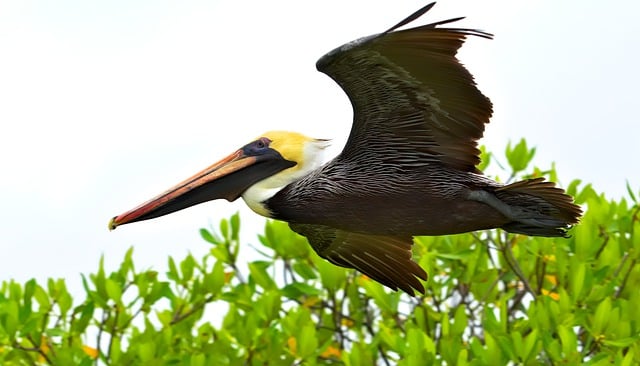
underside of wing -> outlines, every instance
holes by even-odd
[[[409,294],[414,296],[414,290],[424,294],[424,287],[419,279],[427,280],[427,273],[416,263],[412,259],[412,236],[402,237],[370,235],[345,231],[321,225],[290,224],[291,229],[306,237],[313,248],[319,255],[336,265],[349,268],[354,268],[378,282],[394,290],[400,289]]]
[[[434,5],[430,4],[383,33],[363,38],[344,45],[328,53],[317,62],[318,70],[327,74],[339,84],[349,97],[354,109],[354,120],[349,139],[341,155],[342,159],[359,160],[365,153],[368,160],[381,158],[396,165],[413,166],[437,162],[458,170],[475,172],[479,161],[477,144],[492,113],[491,102],[477,88],[472,76],[455,56],[468,34],[491,39],[490,34],[470,29],[439,27],[462,18],[451,19],[404,30],[396,29],[418,18]]]

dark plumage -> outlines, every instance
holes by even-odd
[[[253,210],[263,215],[289,222],[292,229],[305,236],[319,255],[340,266],[355,268],[392,289],[400,289],[408,293],[425,292],[419,279],[427,280],[427,273],[411,259],[412,238],[416,235],[441,235],[495,228],[528,235],[565,236],[568,228],[579,221],[581,210],[563,190],[540,178],[503,185],[483,176],[476,166],[479,162],[477,143],[492,113],[492,103],[477,88],[472,76],[457,60],[456,53],[467,36],[491,38],[490,34],[478,30],[441,27],[462,18],[451,19],[404,30],[397,30],[425,13],[435,4],[429,4],[385,32],[353,41],[330,52],[317,61],[317,68],[335,80],[347,94],[353,106],[354,120],[348,140],[341,154],[324,166],[319,166],[315,154],[326,145],[324,141],[311,139],[299,134],[279,132],[268,133],[224,159],[148,202],[112,219],[110,227],[157,217],[205,201],[222,198],[232,201],[241,196]]]
[[[331,51],[317,62],[317,68],[335,80],[347,94],[353,106],[354,120],[348,142],[340,155],[322,168],[287,186],[266,202],[276,218],[290,222],[293,230],[305,236],[320,255],[338,265],[356,268],[389,287],[412,293],[412,288],[424,292],[423,286],[414,277],[426,279],[426,273],[411,260],[410,252],[413,235],[444,235],[498,227],[514,233],[547,236],[564,236],[568,227],[578,221],[581,211],[562,190],[541,179],[528,180],[504,186],[481,175],[475,166],[480,162],[477,144],[492,113],[492,103],[477,88],[472,76],[455,57],[466,36],[493,37],[487,33],[470,29],[437,27],[462,19],[457,18],[399,31],[395,29],[416,19],[432,7],[433,2],[383,33],[359,39]]]

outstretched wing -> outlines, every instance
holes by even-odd
[[[470,29],[437,27],[463,18],[455,18],[401,31],[396,29],[413,21],[431,9],[433,2],[416,12],[385,32],[348,43],[330,52],[318,60],[316,69],[328,75],[339,84],[349,97],[354,109],[354,121],[347,144],[339,158],[360,161],[363,157],[369,162],[383,160],[397,165],[416,166],[438,162],[458,170],[477,172],[476,166],[479,161],[477,144],[492,113],[491,101],[478,90],[472,76],[456,58],[456,54],[468,34],[491,39],[492,34]]]
[[[314,250],[322,257],[334,264],[339,266],[356,269],[378,282],[394,290],[400,289],[413,296],[415,290],[424,294],[425,290],[422,284],[418,279],[427,280],[427,273],[411,259],[412,236],[405,237],[370,235],[345,231],[321,225],[297,224],[289,223],[292,230],[306,237]]]

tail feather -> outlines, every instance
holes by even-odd
[[[494,193],[503,202],[510,206],[515,214],[512,221],[502,226],[504,230],[515,233],[538,236],[567,236],[567,231],[573,224],[577,224],[582,213],[581,208],[575,204],[572,197],[566,194],[564,190],[555,186],[553,182],[546,181],[542,177],[518,182],[497,188]]]

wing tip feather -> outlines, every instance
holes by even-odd
[[[332,50],[321,57],[316,63],[316,69],[321,72],[325,72],[330,64],[343,53],[382,36],[392,33],[399,28],[408,24],[416,20],[433,8],[436,2],[432,2],[416,11],[398,23],[383,32],[354,40]],[[466,17],[456,17],[400,31],[398,32],[404,32],[413,31],[417,29],[438,29],[459,34],[463,37],[468,36],[475,36],[487,39],[493,39],[494,35],[488,32],[476,29],[466,28],[436,28],[439,26],[456,22]]]
[[[391,27],[382,34],[384,34],[392,32],[397,29],[416,20],[426,13],[435,6],[436,2],[432,2],[424,6],[399,22],[395,25]]]

